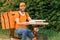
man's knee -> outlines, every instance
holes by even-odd
[[[23,32],[23,33],[27,33],[28,31],[26,28]]]

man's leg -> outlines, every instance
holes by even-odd
[[[22,32],[22,40],[26,40],[27,34],[27,30],[24,30],[23,34]]]
[[[31,38],[31,40],[34,38],[34,35],[28,28],[27,31],[28,29],[27,36]]]
[[[24,28],[19,28],[21,29],[17,29],[16,32],[16,33],[21,34],[22,34],[22,40],[26,40],[27,34],[27,30]]]

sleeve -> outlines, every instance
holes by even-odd
[[[26,12],[27,19],[30,20],[31,18],[29,14],[27,13]]]

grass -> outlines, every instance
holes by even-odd
[[[60,32],[56,32],[52,30],[41,30],[43,29],[39,30],[40,34],[40,40],[43,40],[43,36],[44,34],[48,36],[48,40],[60,40]],[[4,40],[7,39],[5,40],[9,39],[10,40],[9,37],[9,30],[1,30],[0,28],[0,40],[2,40],[2,39]],[[26,39],[29,40],[29,38]]]
[[[49,40],[60,40],[60,32],[55,35],[51,37],[49,37]]]

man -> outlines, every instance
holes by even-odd
[[[21,11],[16,12],[15,20],[16,22],[16,33],[21,34],[22,34],[22,40],[26,40],[26,38],[27,36],[31,38],[31,40],[34,36],[32,32],[31,34],[31,32],[27,27],[26,25],[30,24],[25,20],[29,20],[27,21],[32,20],[27,12],[25,12],[25,10],[26,6],[24,2],[21,2],[19,6],[20,10]]]

